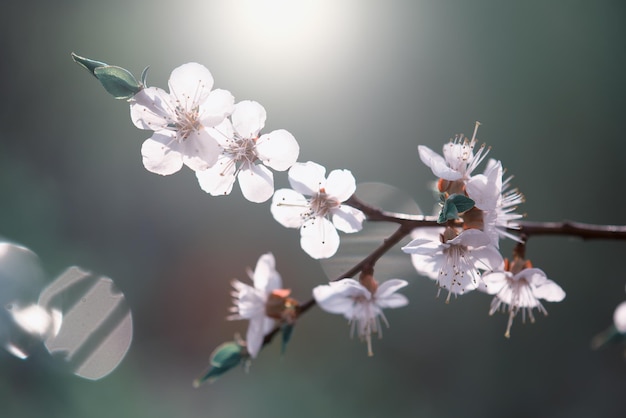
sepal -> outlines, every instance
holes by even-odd
[[[211,383],[219,377],[242,362],[242,360],[247,359],[248,356],[244,346],[238,342],[230,341],[220,345],[212,352],[209,369],[200,377],[193,381],[193,386],[197,388],[204,382],[208,380]]]

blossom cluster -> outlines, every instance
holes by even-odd
[[[356,179],[348,169],[334,169],[327,174],[325,167],[313,161],[298,162],[300,147],[294,136],[284,128],[263,133],[267,117],[265,109],[258,102],[247,100],[236,102],[230,91],[214,88],[214,80],[208,69],[198,63],[187,63],[173,70],[168,81],[169,91],[139,83],[124,69],[76,56],[77,61],[96,76],[106,73],[100,80],[108,91],[130,102],[131,119],[138,128],[154,132],[141,146],[142,162],[148,171],[162,175],[175,174],[185,165],[194,171],[201,189],[213,196],[229,195],[236,181],[247,200],[258,204],[271,199],[270,212],[282,226],[299,230],[301,248],[314,259],[334,257],[340,245],[340,233],[358,233],[369,216],[355,206]],[[513,319],[520,313],[534,322],[534,309],[547,314],[540,300],[555,302],[565,299],[565,291],[525,258],[525,241],[515,231],[522,216],[515,211],[524,199],[522,194],[511,186],[500,161],[488,159],[482,172],[476,173],[490,151],[485,145],[477,146],[478,122],[471,139],[459,135],[444,145],[442,155],[423,145],[416,147],[420,160],[430,168],[436,177],[441,206],[437,221],[416,228],[410,233],[412,240],[401,248],[410,256],[417,273],[435,280],[440,292],[447,293],[446,300],[477,290],[493,295],[489,314],[502,310],[509,314],[505,335],[509,337]],[[260,257],[254,270],[249,271],[253,286],[237,280],[232,281],[234,304],[228,319],[249,319],[246,340],[226,344],[214,354],[214,369],[205,376],[217,376],[244,358],[254,358],[280,325],[284,344],[289,338],[295,321],[305,308],[283,287],[273,254],[267,253]],[[374,277],[375,262],[390,248],[384,248],[380,254],[373,253],[357,265],[353,273],[314,288],[309,306],[315,303],[327,312],[343,315],[351,325],[351,332],[367,343],[368,354],[372,355],[372,334],[382,335],[382,324],[389,325],[382,309],[403,307],[409,303],[405,295],[396,293],[409,283],[396,277],[380,283]],[[518,242],[511,261],[500,255],[500,240],[508,238]],[[289,188],[274,190],[274,173],[288,171]]]
[[[208,69],[198,63],[187,63],[173,70],[168,81],[169,93],[157,87],[143,87],[130,99],[131,119],[138,128],[154,131],[152,136],[143,143],[141,150],[145,169],[161,175],[170,175],[180,170],[184,164],[194,171],[201,188],[212,196],[229,195],[236,180],[245,198],[252,202],[262,203],[274,196],[271,209],[276,220],[287,228],[300,228],[302,248],[314,258],[326,258],[335,254],[339,246],[338,230],[348,233],[359,231],[365,218],[360,211],[342,203],[354,193],[357,183],[349,170],[334,170],[325,179],[325,168],[314,162],[298,163],[299,145],[291,133],[281,128],[261,135],[266,119],[266,111],[259,103],[247,100],[236,103],[232,94],[224,89],[213,89],[213,78]],[[269,168],[278,171],[289,171],[289,181],[292,189],[281,189],[274,195],[274,177]]]
[[[512,263],[502,257],[499,250],[500,238],[511,238],[523,245],[523,240],[507,231],[517,227],[516,221],[523,216],[515,212],[517,205],[523,202],[523,195],[510,187],[511,177],[503,179],[504,170],[500,161],[490,159],[483,173],[474,174],[475,170],[485,158],[490,150],[483,145],[475,150],[477,143],[476,135],[479,124],[477,123],[471,140],[459,135],[443,147],[443,157],[425,146],[418,146],[420,160],[429,167],[438,179],[437,188],[443,202],[439,220],[440,227],[415,230],[412,235],[413,240],[401,249],[411,255],[413,265],[419,273],[436,281],[439,289],[447,292],[446,303],[452,294],[457,296],[476,289],[494,295],[491,306],[490,315],[500,309],[508,311],[509,319],[505,335],[509,337],[513,319],[521,310],[524,321],[527,315],[534,322],[532,310],[536,308],[543,313],[547,313],[539,299],[557,302],[564,299],[566,293],[540,269],[533,268],[529,260],[524,260],[523,251],[515,252]]]

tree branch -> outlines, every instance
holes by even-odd
[[[399,228],[378,247],[362,260],[347,271],[331,281],[336,281],[354,276],[366,268],[373,268],[376,262],[380,258],[416,228],[423,227],[443,227],[437,221],[437,216],[410,215],[385,211],[367,204],[353,195],[344,204],[351,206],[362,211],[366,216],[368,221],[375,222],[389,222],[399,224]],[[520,235],[527,241],[530,236],[574,236],[585,240],[594,239],[626,240],[626,225],[601,225],[567,221],[559,222],[536,222],[522,221],[518,223],[519,227],[507,227],[508,232]],[[315,299],[311,298],[297,307],[298,318],[312,308],[316,303]],[[279,325],[264,337],[263,346],[269,344],[280,330]]]

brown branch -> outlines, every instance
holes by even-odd
[[[368,221],[375,222],[389,222],[399,224],[399,228],[394,233],[384,240],[382,244],[350,269],[331,281],[336,281],[354,276],[366,268],[373,268],[376,262],[380,258],[416,228],[423,227],[442,227],[437,222],[437,217],[432,216],[412,215],[384,211],[369,205],[353,195],[344,203],[360,210],[366,215]],[[594,239],[626,240],[626,226],[589,224],[585,223],[565,221],[561,222],[538,222],[520,221],[517,228],[511,227],[507,228],[508,232],[519,234],[526,242],[530,236],[574,236],[585,240]],[[297,307],[298,318],[312,308],[316,303],[315,299],[311,298]],[[264,337],[263,346],[269,344],[280,330],[279,325]]]

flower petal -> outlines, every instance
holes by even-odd
[[[497,269],[501,266],[504,261],[502,256],[500,252],[491,244],[486,246],[478,248],[469,249],[468,251],[472,256],[475,260],[475,267],[479,269],[488,271]]]
[[[250,319],[246,337],[247,349],[250,354],[251,358],[256,358],[263,344],[263,340],[265,336],[265,323],[267,318],[264,316],[259,316]]]
[[[327,194],[337,199],[341,202],[343,202],[353,195],[356,190],[356,182],[354,177],[350,171],[345,169],[343,170],[334,170],[330,172],[327,180],[325,189]]]
[[[322,285],[318,286],[313,289],[313,296],[320,307],[325,311],[336,314],[350,315],[353,309],[355,302],[355,298],[362,297],[368,299],[372,296],[363,286],[353,279],[343,279],[336,282],[332,282],[327,285]]]
[[[234,110],[231,117],[234,128],[241,138],[252,139],[257,137],[260,130],[264,127],[266,119],[266,112],[263,106],[257,102],[248,100],[237,103],[234,107]]]
[[[140,129],[144,129],[156,131],[167,127],[172,118],[170,116],[172,110],[175,106],[172,105],[169,94],[163,90],[155,87],[151,87],[143,89],[134,96],[130,101],[130,107],[131,119],[135,126]]]
[[[237,176],[242,193],[246,199],[252,202],[259,203],[267,201],[272,195],[274,191],[273,173],[263,165],[248,164],[243,168],[242,168]]]
[[[552,280],[548,279],[543,271],[535,268],[522,270],[518,275],[527,270],[529,270],[524,277],[529,277],[529,274],[531,274],[530,282],[532,287],[532,292],[535,297],[551,302],[559,302],[563,300],[566,295],[562,288]]]
[[[212,166],[217,162],[221,149],[214,138],[205,130],[201,129],[190,134],[188,138],[184,140],[180,146],[184,164],[195,171],[205,170]]]
[[[305,222],[300,229],[301,239],[300,241],[302,249],[313,258],[318,259],[329,258],[335,254],[339,246],[340,241],[339,236],[333,224],[325,218],[316,217]]]
[[[390,279],[380,284],[376,292],[375,297],[378,301],[383,300],[390,296],[398,290],[408,285],[407,281],[399,279]]]
[[[352,233],[360,231],[362,228],[362,224],[366,218],[364,213],[359,210],[347,205],[342,205],[332,210],[332,222],[337,229],[346,233]]]
[[[208,134],[222,147],[226,149],[233,140],[234,136],[234,129],[230,120],[227,118],[217,125],[213,127],[205,128]]]
[[[169,175],[179,171],[183,165],[183,160],[181,155],[177,150],[170,148],[169,143],[174,140],[172,137],[156,133],[152,137],[146,140],[143,144],[141,149],[142,159],[145,168],[151,172],[162,175]]]
[[[287,228],[298,228],[304,223],[304,216],[309,210],[308,200],[301,194],[291,189],[279,189],[274,194],[271,207],[271,212],[275,220]]]
[[[214,80],[208,69],[202,65],[194,62],[191,62],[180,66],[174,69],[170,75],[168,82],[170,93],[185,109],[191,109],[196,105],[203,102],[208,96],[212,89]]]
[[[382,300],[378,299],[376,303],[380,308],[397,308],[405,306],[409,303],[408,299],[405,295],[399,294],[392,294]]]
[[[484,232],[480,230],[476,229],[468,229],[461,232],[458,236],[447,242],[452,245],[462,245],[470,247],[480,247],[492,244],[491,243],[491,240],[488,235]]]
[[[503,271],[493,271],[485,274],[481,277],[485,286],[479,286],[478,289],[488,294],[494,295],[500,292],[504,286],[507,286],[507,278],[510,274]]]
[[[266,294],[278,289],[282,286],[282,280],[280,275],[275,268],[275,259],[272,253],[267,253],[262,255],[257,262],[253,275],[253,280],[255,288],[261,290]]]
[[[224,156],[220,156],[216,164],[212,167],[205,170],[195,172],[197,178],[200,186],[204,191],[214,196],[228,195],[232,190],[234,183],[236,179],[235,174],[235,165],[230,158]]]
[[[264,164],[278,171],[285,171],[296,163],[299,153],[299,146],[292,134],[285,130],[274,130],[271,133],[262,135],[258,140],[256,146],[257,155]]]
[[[210,92],[209,96],[206,99],[199,107],[199,112],[200,118],[204,127],[210,127],[215,126],[222,122],[225,118],[233,112],[234,106],[234,96],[228,91],[220,89],[217,89]]]
[[[466,191],[469,197],[474,200],[476,207],[482,210],[495,210],[502,191],[502,167],[500,161],[490,168],[487,173],[474,176],[467,181],[466,186]]]
[[[434,175],[441,178],[452,181],[462,179],[462,174],[450,168],[443,157],[425,146],[421,145],[418,148],[419,155],[422,162],[429,167],[430,167]]]
[[[324,188],[326,185],[325,172],[326,170],[323,166],[311,161],[304,163],[295,163],[289,170],[288,176],[291,187],[296,191],[304,195],[310,196],[319,192],[320,188]]]

